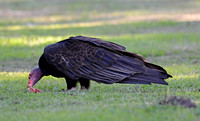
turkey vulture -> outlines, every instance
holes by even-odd
[[[167,74],[166,70],[159,66],[154,64],[150,63],[138,54],[126,51],[126,48],[120,45],[114,43],[101,40],[100,39],[81,36],[77,36],[75,37],[71,37],[62,41],[49,45],[45,47],[44,52],[41,56],[39,60],[39,67],[32,70],[29,75],[29,86],[32,87],[44,76],[51,75],[55,77],[62,77],[66,79],[67,86],[67,90],[75,89],[78,81],[81,85],[81,89],[88,89],[90,86],[90,80],[92,80],[100,83],[109,84],[117,83],[134,84],[149,84],[153,83],[167,85],[169,84],[163,80],[173,76]]]

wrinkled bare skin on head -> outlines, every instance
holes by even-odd
[[[30,72],[29,76],[29,80],[28,84],[31,88],[32,87],[43,77],[43,74],[39,67],[34,69]]]

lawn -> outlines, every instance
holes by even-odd
[[[116,0],[89,0],[85,1],[77,0],[34,0],[30,1],[22,0],[0,0],[0,99],[0,121],[44,121],[67,120],[100,121],[104,120],[111,121],[123,120],[128,121],[134,120],[135,121],[147,120],[152,121],[161,121],[165,120],[174,121],[180,120],[181,121],[198,121],[200,118],[200,17],[199,19],[200,4],[199,0],[172,0]],[[131,85],[121,84],[105,85],[92,82],[90,90],[64,92],[63,89],[66,89],[66,83],[64,79],[55,78],[51,76],[45,77],[34,86],[46,93],[29,93],[26,87],[28,80],[28,75],[31,70],[37,66],[38,60],[45,46],[76,35],[81,35],[95,37],[120,44],[126,47],[128,51],[140,54],[153,63],[163,66],[173,78],[166,80],[169,84],[168,86],[160,85]],[[189,98],[197,105],[197,108],[184,108],[180,106],[164,105],[159,105],[159,101],[174,96]]]

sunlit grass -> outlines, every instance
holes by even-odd
[[[143,115],[151,115],[152,112],[155,115],[166,114],[166,112],[171,115],[170,119],[177,118],[182,119],[188,119],[185,117],[183,118],[182,114],[194,117],[189,119],[197,120],[199,115],[198,113],[198,109],[184,109],[180,107],[167,106],[159,106],[158,102],[163,99],[167,96],[168,97],[175,95],[179,96],[190,97],[199,107],[200,101],[198,89],[200,85],[198,81],[200,74],[189,71],[199,67],[192,66],[178,65],[176,67],[172,66],[167,66],[166,69],[175,77],[166,81],[170,84],[168,86],[158,85],[127,85],[119,84],[109,85],[99,84],[92,82],[90,91],[80,91],[63,92],[62,89],[66,89],[66,85],[64,79],[60,79],[51,77],[51,76],[43,78],[34,87],[46,92],[41,94],[33,94],[28,92],[26,86],[28,82],[28,72],[1,72],[0,75],[0,116],[10,116],[6,119],[14,120],[11,115],[15,112],[15,117],[21,116],[22,111],[24,115],[19,119],[25,120],[29,119],[32,120],[34,119],[41,120],[39,114],[47,118],[49,112],[53,118],[55,113],[62,119],[62,115],[68,116],[67,119],[73,119],[77,120],[76,115],[81,115],[81,119],[84,118],[84,120],[89,120],[85,113],[89,114],[93,114],[95,111],[94,115],[88,116],[92,119],[98,116],[98,120],[103,120],[102,114],[112,113],[114,115],[106,115],[106,119],[116,120],[116,116],[121,119],[126,120],[125,115],[127,115],[129,119],[144,119],[140,116],[140,112]],[[38,118],[31,117],[34,114]],[[173,116],[178,112],[179,115]],[[43,113],[47,111],[48,109],[48,113]],[[163,113],[162,110],[166,110]],[[136,115],[133,118],[132,115]],[[58,119],[58,117],[54,116]]]
[[[167,80],[167,81],[169,84],[168,88],[173,90],[175,85],[175,87],[183,88],[187,89],[188,88],[192,88],[192,84],[197,90],[200,85],[199,79],[200,79],[199,69],[200,67],[199,65],[193,66],[195,65],[169,65],[171,66],[167,66],[163,67],[174,77]],[[13,86],[15,86],[16,83],[18,83],[18,86],[22,89],[26,89],[26,85],[28,84],[28,76],[29,72],[0,72],[0,79],[1,87],[2,91],[6,90],[5,84],[8,83],[9,83]],[[56,91],[59,89],[66,88],[66,85],[64,79],[55,78],[51,76],[46,76],[48,77],[43,77],[36,85],[36,87],[38,87],[41,89],[46,89],[50,91]],[[93,82],[91,90],[92,90],[96,88],[106,87],[109,88],[117,88],[114,90],[118,90],[118,88],[127,88],[136,87],[138,86],[132,85],[114,84],[114,87],[110,86],[107,86],[103,84],[98,84]],[[153,90],[154,89],[157,87],[162,88],[166,87],[167,86],[157,85],[154,84],[154,88],[151,88],[151,87],[151,86],[140,85],[139,87],[142,88],[150,88]]]
[[[72,28],[76,28],[91,27],[95,27],[109,25],[118,25],[122,24],[126,25],[133,25],[135,27],[154,27],[159,26],[157,27],[166,26],[172,26],[177,24],[176,22],[170,21],[164,21],[152,22],[154,21],[148,22],[134,22],[134,23],[130,21],[125,19],[120,19],[120,18],[118,19],[102,21],[87,22],[83,22],[67,24],[59,24],[41,25],[36,25],[33,24],[29,25],[15,25],[3,27],[0,27],[0,31],[11,31],[27,29],[39,30],[54,29],[61,29],[66,28],[64,29]]]
[[[59,40],[63,39],[63,37],[58,37],[49,36],[45,37],[24,37],[8,38],[1,38],[0,41],[0,46],[8,46],[6,47],[12,46],[10,47],[19,46],[28,46],[30,47],[37,46],[45,44],[48,44],[53,42],[57,42]]]
[[[139,34],[131,35],[109,36],[96,36],[104,40],[115,42],[124,46],[127,47],[127,50],[133,52],[138,53],[146,57],[147,56],[159,56],[169,54],[178,54],[185,51],[194,54],[199,52],[200,41],[197,40],[200,39],[198,34],[189,34],[180,33],[176,34]],[[39,57],[43,51],[43,50],[46,45],[60,41],[69,37],[69,35],[65,36],[61,36],[55,37],[56,36],[36,37],[31,37],[9,38],[1,38],[0,41],[0,45],[1,59],[10,58],[29,58],[33,55],[37,56]]]
[[[194,79],[194,78],[198,81],[199,78],[200,80],[199,76],[200,78],[200,74],[195,74],[185,75],[186,74],[183,75],[173,76],[174,79],[188,79],[186,80],[190,79]]]

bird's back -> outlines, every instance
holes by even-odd
[[[120,83],[141,84],[149,84],[153,83],[164,84],[168,84],[164,80],[171,76],[162,68],[163,67],[148,62],[141,56],[135,53],[127,52],[123,46],[113,43],[94,38],[79,36],[75,37],[70,37],[70,38],[48,46],[44,50],[44,57],[49,65],[55,70],[73,79],[85,78],[99,82],[110,84],[115,83]]]

